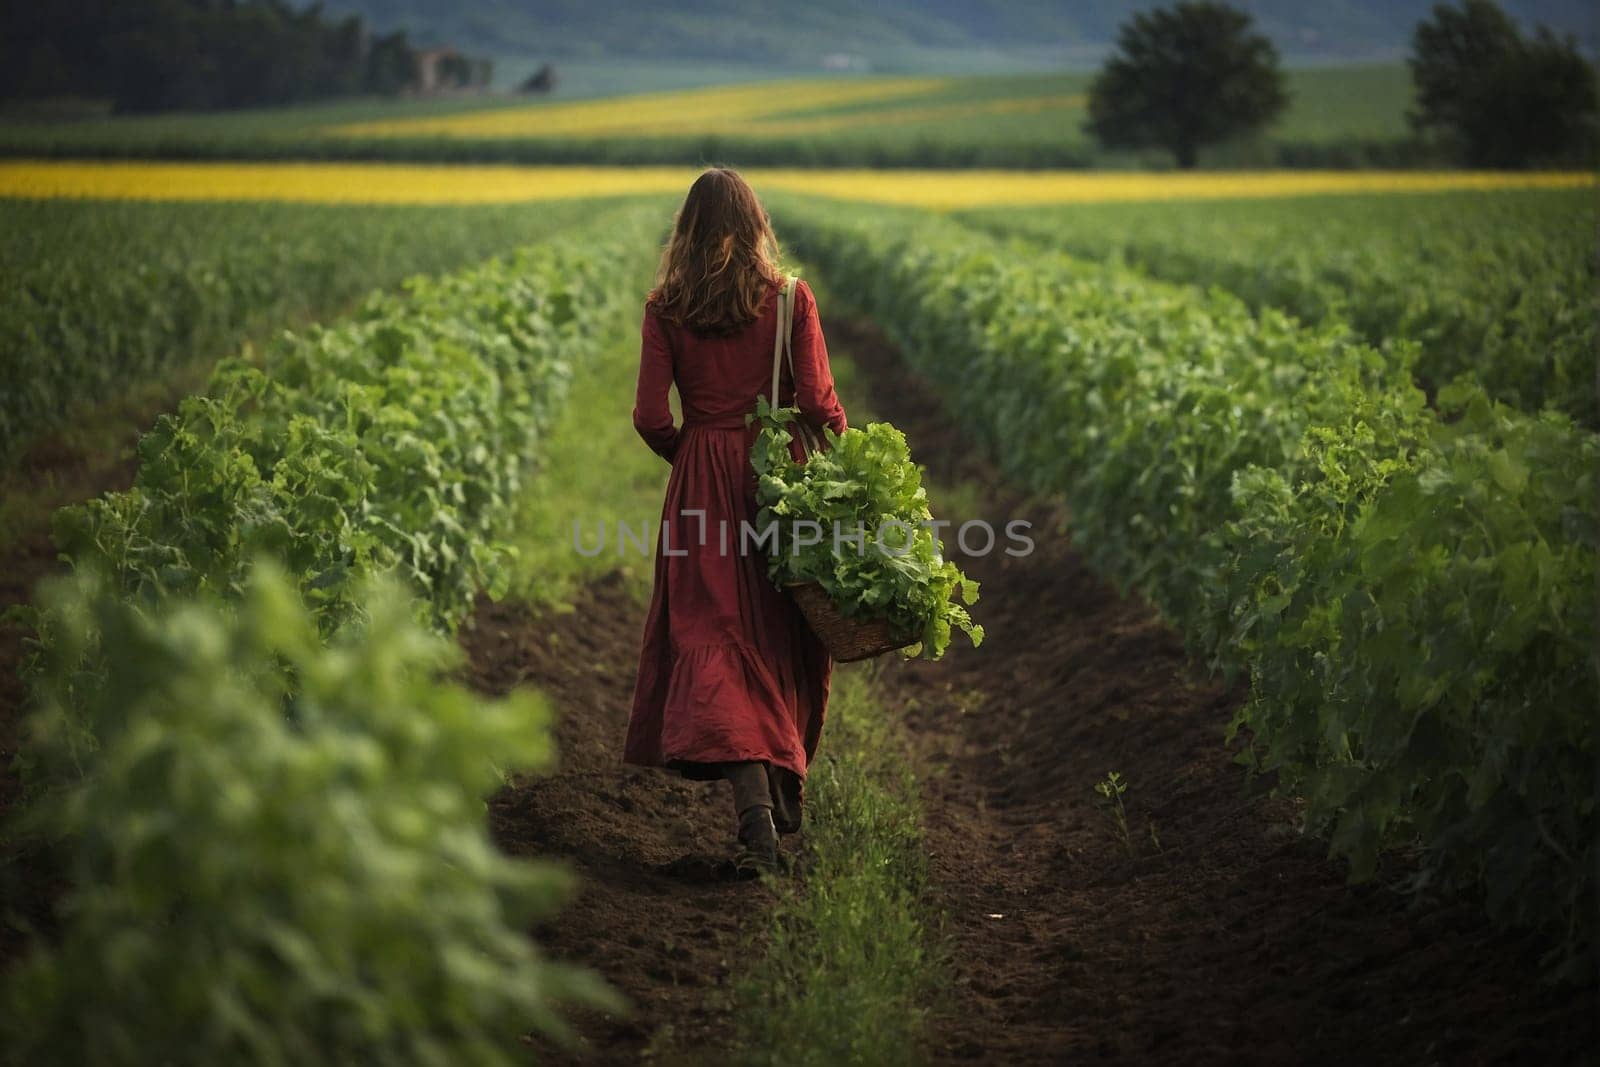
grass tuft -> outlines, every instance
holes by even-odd
[[[842,668],[835,674],[825,751],[808,773],[805,846],[800,877],[780,883],[764,957],[754,971],[736,982],[733,991],[740,1046],[745,1062],[765,1064],[907,1064],[921,1062],[928,1014],[946,964],[924,893],[927,873],[916,780],[906,764],[898,726],[880,703],[870,668]]]

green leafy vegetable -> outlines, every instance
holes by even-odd
[[[792,457],[788,424],[798,416],[794,408],[771,409],[763,396],[754,417],[762,427],[751,457],[757,475],[758,527],[777,529],[777,548],[769,556],[769,575],[779,584],[817,582],[847,617],[883,619],[901,634],[921,636],[909,653],[936,659],[945,654],[954,628],[966,633],[976,647],[983,640],[983,629],[957,600],[975,604],[979,584],[965,576],[953,562],[943,559],[929,522],[932,518],[920,470],[911,460],[904,435],[888,423],[873,423],[839,435],[824,429],[827,447],[801,462]]]

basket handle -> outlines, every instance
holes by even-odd
[[[786,356],[792,380],[795,376],[791,339],[794,298],[797,276],[789,275],[781,292],[775,333],[771,390],[769,396],[769,404],[776,409],[778,404],[780,371]],[[797,415],[796,422],[799,426],[801,440],[807,454],[820,450],[821,442],[816,432],[802,417]]]

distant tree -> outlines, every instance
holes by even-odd
[[[471,83],[473,72],[472,61],[457,53],[447,53],[439,58],[437,69],[438,82],[441,87],[454,89],[467,88]]]
[[[1090,86],[1088,130],[1103,146],[1113,148],[1161,147],[1172,151],[1180,168],[1194,167],[1200,147],[1259,129],[1274,120],[1289,102],[1277,51],[1267,38],[1253,31],[1251,16],[1220,2],[1187,2],[1138,14],[1120,28],[1115,50]]]
[[[348,95],[360,91],[364,71],[366,50],[366,35],[361,19],[352,15],[333,26],[323,36],[316,95],[325,96]]]
[[[416,52],[410,47],[405,31],[397,31],[390,34],[374,37],[368,52],[365,85],[366,91],[387,95],[396,94],[412,86],[419,76]]]
[[[517,87],[520,93],[547,93],[553,90],[556,83],[556,75],[554,67],[548,62],[543,64]]]
[[[1416,93],[1416,109],[1408,117],[1419,134],[1436,134],[1462,161],[1473,166],[1510,167],[1577,157],[1594,146],[1597,105],[1596,74],[1571,37],[1560,38],[1541,25],[1529,40],[1493,0],[1463,0],[1459,8],[1439,3],[1415,29],[1409,62]]]
[[[402,32],[371,40],[359,16],[329,21],[318,2],[305,6],[298,0],[52,0],[48,3],[0,3],[0,100],[36,100],[65,95],[108,99],[118,112],[229,108],[279,104],[360,92],[398,93],[410,87],[416,79],[416,55]],[[463,85],[479,75],[471,61],[464,61]]]

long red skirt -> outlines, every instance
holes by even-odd
[[[790,830],[798,826],[801,786],[821,734],[833,662],[789,595],[773,585],[766,572],[766,548],[756,544],[755,477],[749,460],[755,427],[691,424],[679,432],[654,556],[654,588],[644,628],[640,660],[624,756],[629,764],[670,767],[693,779],[719,778],[716,763],[761,760],[772,767],[776,817],[792,811]],[[753,531],[741,545],[741,520]]]

